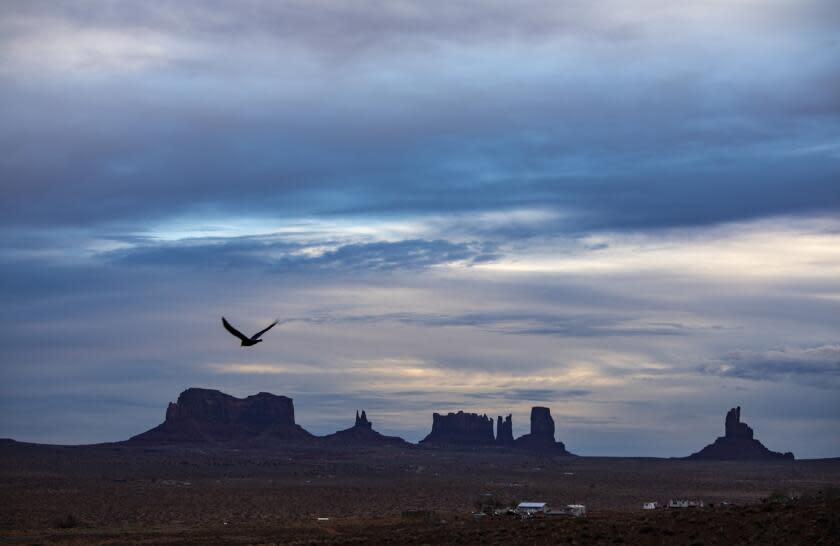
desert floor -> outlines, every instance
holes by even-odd
[[[457,452],[416,448],[336,449],[289,447],[270,449],[231,449],[196,447],[64,447],[2,442],[0,446],[0,543],[128,544],[252,544],[389,543],[400,544],[474,543],[499,544],[840,544],[840,460],[761,462],[704,462],[658,459],[559,457],[493,450]],[[587,505],[587,518],[554,518],[472,517],[478,505],[492,501],[505,505],[524,500],[548,502],[553,508],[575,503]],[[702,509],[641,511],[642,501],[664,503],[673,498],[702,499],[709,507]],[[428,511],[427,517],[417,518],[402,513],[412,510]]]

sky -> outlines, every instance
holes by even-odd
[[[433,412],[465,411],[512,416],[515,436],[527,433],[530,406],[550,406],[560,440],[581,455],[685,456],[722,435],[725,411],[736,405],[766,447],[807,458],[840,456],[840,9],[835,0],[477,2],[205,1],[154,2],[5,0],[0,12],[0,436],[35,442],[76,444],[126,439],[162,422],[167,403],[189,386],[215,388],[240,397],[264,391],[293,397],[298,424],[319,435],[350,426],[356,409],[365,409],[378,431],[416,441],[430,431]],[[220,316],[253,333],[277,317],[282,322],[255,348],[244,349],[221,328]]]

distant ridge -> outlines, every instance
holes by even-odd
[[[416,447],[400,437],[387,436],[375,431],[364,410],[356,412],[355,421],[352,427],[324,436],[315,436],[296,423],[293,400],[289,397],[263,392],[243,398],[237,398],[214,389],[188,388],[179,395],[177,401],[168,405],[164,422],[125,441],[100,445],[140,446],[206,444],[241,447],[276,447],[284,445],[348,447],[377,446]],[[484,414],[460,412],[434,415],[432,431],[418,444],[438,449],[524,450],[556,455],[575,456],[567,451],[564,443],[555,440],[555,424],[549,408],[536,406],[531,409],[529,433],[513,439],[511,415],[497,418],[495,436],[493,419]],[[740,420],[740,406],[728,411],[725,420],[725,434],[703,449],[684,458],[691,460],[794,460],[793,452],[782,453],[771,451],[755,438],[753,429]],[[0,439],[0,445],[13,445],[18,443],[11,439]]]
[[[794,460],[794,455],[790,452],[782,453],[771,451],[754,437],[753,429],[746,424],[740,421],[740,406],[729,410],[725,419],[725,436],[717,438],[714,443],[707,446],[700,451],[686,458],[694,460],[776,460],[781,459]]]

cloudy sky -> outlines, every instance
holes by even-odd
[[[7,0],[0,5],[0,385],[0,436],[36,442],[81,443],[124,439],[162,422],[166,404],[189,386],[216,388],[240,396],[266,391],[294,397],[298,422],[315,434],[350,426],[355,410],[365,408],[378,430],[417,441],[431,428],[431,413],[462,410],[513,415],[515,435],[526,433],[531,405],[550,406],[559,437],[572,452],[590,455],[682,456],[697,450],[723,433],[723,414],[735,404],[766,446],[806,457],[840,456],[840,10],[835,0],[463,2],[218,1],[124,2]],[[219,325],[222,313],[245,331],[256,331],[276,316],[282,321],[257,348],[243,350]]]

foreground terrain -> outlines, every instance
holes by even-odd
[[[368,449],[284,448],[245,450],[192,447],[61,447],[2,442],[0,452],[0,542],[31,543],[117,544],[131,542],[186,544],[227,543],[433,543],[728,544],[838,544],[840,504],[834,492],[840,484],[840,461],[708,462],[678,460],[563,457],[494,450],[457,452],[406,447]],[[545,501],[556,508],[573,502],[587,505],[587,519],[558,518],[523,520],[507,517],[475,518],[469,514],[482,504],[508,505],[522,500]],[[673,498],[701,499],[715,507],[702,509],[641,511],[642,501],[664,503]],[[419,517],[406,511],[427,511]]]

